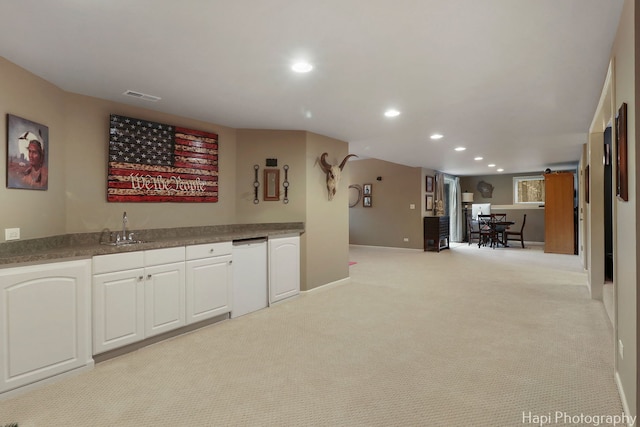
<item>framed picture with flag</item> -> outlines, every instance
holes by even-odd
[[[110,116],[107,198],[108,202],[218,202],[218,134],[117,115]]]

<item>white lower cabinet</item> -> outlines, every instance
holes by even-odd
[[[230,312],[232,308],[232,247],[230,242],[186,246],[186,320],[188,324],[200,321]]]
[[[233,242],[204,244],[94,256],[93,261],[93,354],[103,353],[183,326],[232,312],[234,299],[232,258]],[[268,258],[269,302],[273,303],[298,294],[300,290],[300,236],[296,234],[268,239]],[[264,271],[264,266],[252,265],[245,268]]]
[[[97,275],[93,275],[93,353],[96,354],[144,339],[144,268],[135,269]]]
[[[185,325],[185,261],[182,262],[146,267],[145,272],[145,338],[175,329]]]
[[[300,237],[298,234],[274,238],[269,238],[268,242],[269,264],[269,294],[270,302],[273,303],[295,295],[299,294],[300,290]]]
[[[96,256],[93,260],[93,353],[97,354],[139,341],[145,338],[175,329],[185,324],[185,278],[184,247],[179,247]]]
[[[91,260],[81,260],[12,268],[0,269],[0,392],[4,392],[78,368],[91,364],[90,292],[91,268]]]

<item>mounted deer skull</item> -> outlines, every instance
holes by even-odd
[[[322,169],[326,174],[327,185],[328,193],[328,198],[331,202],[336,192],[342,171],[347,161],[351,157],[357,157],[356,155],[352,154],[347,155],[342,161],[339,166],[329,164],[326,160],[326,156],[329,154],[325,152],[321,155],[320,160],[320,164]]]

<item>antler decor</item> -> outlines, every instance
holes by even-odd
[[[339,166],[329,164],[326,160],[328,153],[325,152],[321,155],[320,160],[320,165],[322,169],[326,175],[328,194],[328,199],[331,201],[335,195],[342,171],[347,161],[351,157],[359,157],[353,154],[347,155],[342,161]]]

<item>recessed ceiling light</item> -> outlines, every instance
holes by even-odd
[[[443,136],[442,134],[435,133],[430,136],[430,138],[434,140],[438,140],[444,137]]]
[[[400,112],[397,110],[393,109],[389,109],[383,114],[387,117],[396,117],[400,115]]]
[[[498,170],[497,168],[497,172],[502,172],[505,170],[503,168],[499,168]]]
[[[309,63],[304,61],[300,61],[295,63],[291,67],[293,71],[300,73],[305,73],[310,72],[313,68],[313,66]]]
[[[488,164],[488,167],[492,168],[496,166],[495,164]]]
[[[466,149],[466,147],[457,147],[456,146],[455,151],[465,151]]]
[[[474,160],[478,161],[483,160],[483,157],[479,156],[477,157],[475,157]]]

